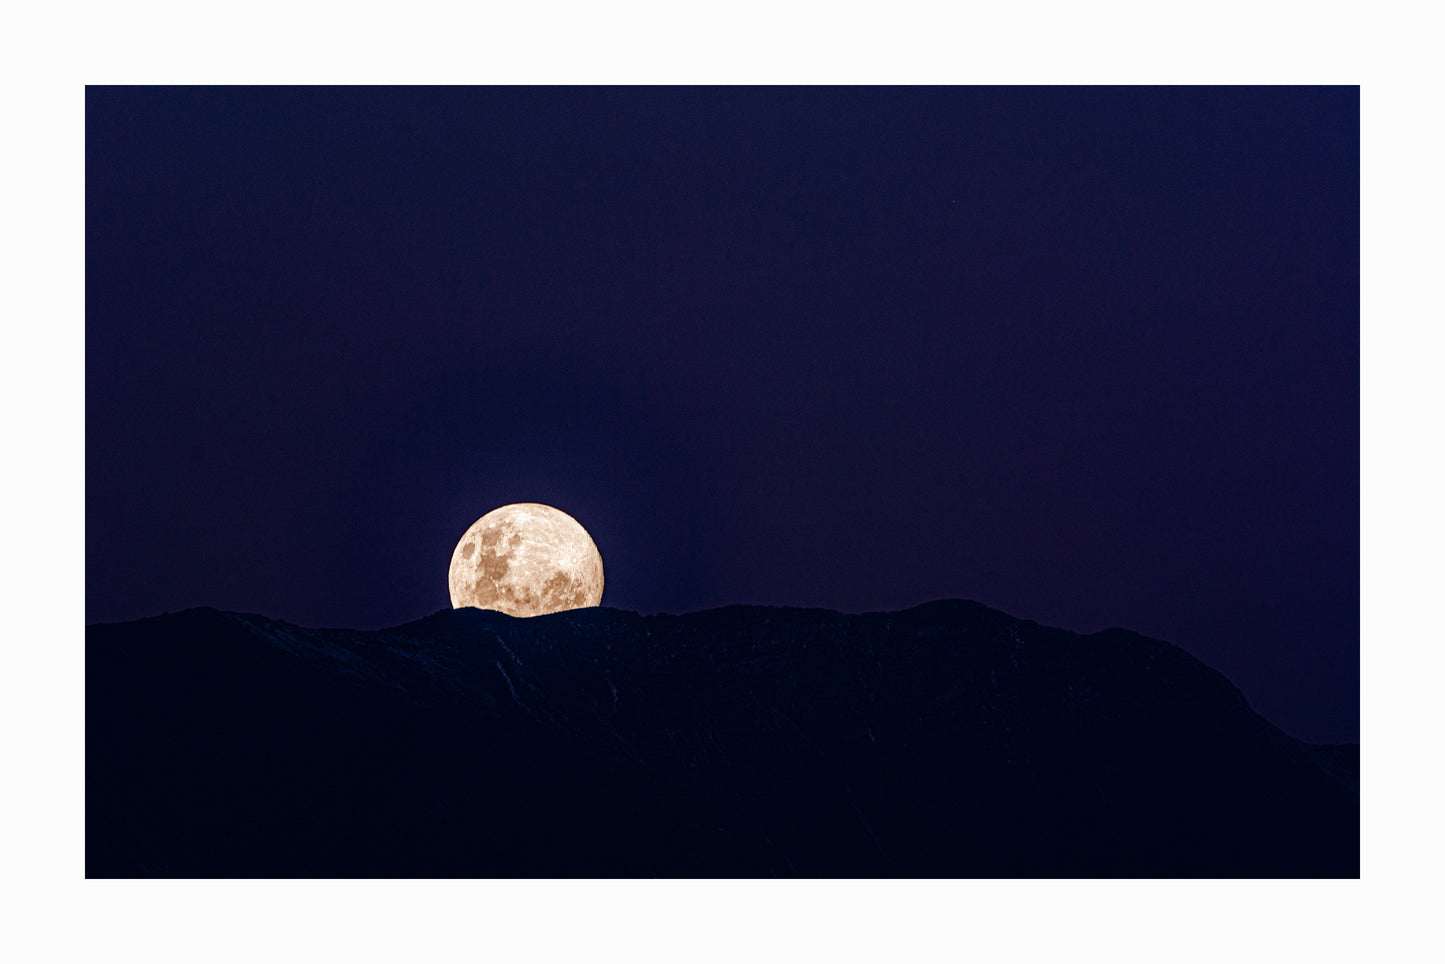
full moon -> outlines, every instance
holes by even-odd
[[[555,508],[537,503],[517,503],[494,509],[473,523],[455,547],[449,570],[450,599],[454,608],[472,607],[502,611],[517,618],[600,605],[604,585],[602,559],[590,535],[574,518]]]

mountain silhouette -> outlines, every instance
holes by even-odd
[[[1358,747],[1302,744],[1258,717],[1228,680],[1172,645],[1116,628],[1084,636],[1042,626],[966,601],[938,601],[900,612],[847,615],[826,610],[736,606],[684,615],[643,615],[599,607],[522,620],[480,609],[449,610],[387,630],[308,629],[255,615],[201,609],[86,629],[86,871],[88,877],[1351,877],[1359,876]]]

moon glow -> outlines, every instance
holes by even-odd
[[[517,503],[496,508],[473,523],[456,546],[450,564],[448,582],[453,608],[472,607],[497,610],[519,618],[600,605],[604,583],[602,559],[588,532],[572,516],[550,506],[533,503]]]

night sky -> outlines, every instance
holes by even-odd
[[[86,622],[112,622],[207,604],[317,626],[380,628],[449,607],[446,570],[459,535],[484,512],[508,502],[540,501],[568,511],[592,533],[606,564],[605,606],[681,613],[731,603],[813,606],[858,613],[961,597],[1076,632],[1121,626],[1176,643],[1230,678],[1269,721],[1308,741],[1357,741],[1359,729],[1359,88],[477,88],[90,88],[86,95]]]

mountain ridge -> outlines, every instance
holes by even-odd
[[[602,606],[524,619],[478,610],[444,610],[382,630],[321,629],[204,607],[147,619],[87,627],[87,876],[1358,876],[1358,753],[1301,743],[1260,718],[1230,681],[1174,645],[1114,627],[1087,636],[1039,625],[967,600],[937,600],[896,612],[845,614],[816,608],[732,606],[686,614],[640,614]],[[496,840],[497,826],[514,827],[518,840]]]

